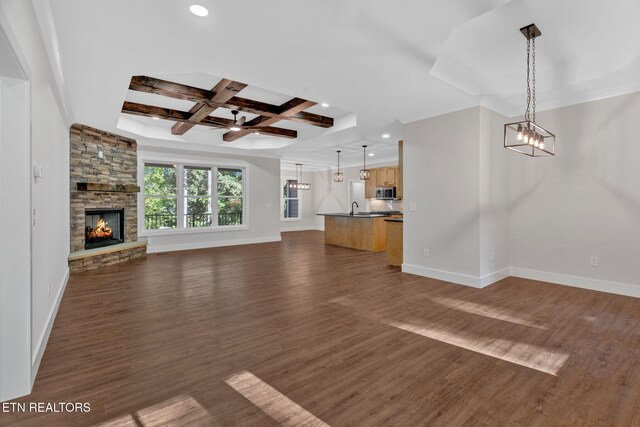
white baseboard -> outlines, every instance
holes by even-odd
[[[511,275],[517,277],[563,285],[604,292],[640,298],[640,285],[636,285],[625,283],[615,282],[557,273],[548,272],[517,267],[511,267]]]
[[[153,238],[148,239],[147,253],[155,253],[188,250],[209,248],[241,245],[261,243],[276,242],[281,241],[281,235],[276,236],[272,236],[256,238],[240,239],[220,241],[207,241],[192,243],[187,243],[169,244],[161,245],[153,244]]]
[[[481,277],[457,273],[435,269],[403,263],[402,266],[402,271],[408,273],[436,279],[462,285],[478,288],[482,288],[505,278],[509,276],[509,268],[506,268]]]
[[[481,287],[483,288],[504,279],[511,275],[511,270],[508,266],[507,268],[502,269],[486,275],[479,278]]]
[[[46,326],[42,332],[35,350],[32,354],[31,384],[33,385],[45,350],[61,301],[69,279],[69,268],[67,268],[63,277],[59,291],[54,304],[51,309],[48,316]]]
[[[482,288],[510,276],[534,280],[592,290],[640,298],[640,285],[608,281],[597,279],[529,269],[517,267],[509,267],[481,277],[457,273],[424,267],[405,263],[402,266],[402,271],[408,273],[462,285],[478,288]]]
[[[296,227],[283,227],[279,230],[282,232],[304,231],[324,231],[324,226],[298,226]]]

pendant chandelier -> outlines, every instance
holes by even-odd
[[[363,169],[360,170],[360,179],[363,180],[369,180],[370,178],[370,172],[371,171],[366,168],[366,151],[367,145],[363,145]]]
[[[304,190],[310,190],[311,188],[311,184],[309,183],[303,183],[302,180],[302,164],[296,163],[296,181],[289,184],[289,188],[291,189]]]
[[[341,151],[339,149],[337,152],[338,157],[338,161],[337,172],[334,173],[334,177],[333,178],[334,182],[343,182],[343,174],[340,170],[340,155]]]
[[[555,155],[555,135],[542,127],[536,123],[536,92],[535,43],[536,38],[541,35],[541,31],[537,28],[535,24],[531,24],[520,29],[520,32],[527,38],[527,46],[526,50],[527,60],[527,105],[523,121],[505,124],[504,127],[504,147],[517,152],[523,154],[533,157],[546,157]]]

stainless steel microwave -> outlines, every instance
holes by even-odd
[[[396,187],[378,187],[380,188],[376,188],[376,199],[381,200],[391,200],[396,199]]]

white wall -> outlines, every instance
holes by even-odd
[[[164,235],[152,235],[143,231],[144,219],[144,202],[142,192],[139,197],[138,222],[139,236],[147,238],[149,253],[158,252],[263,242],[280,240],[279,196],[280,188],[280,163],[278,159],[243,156],[233,156],[210,153],[164,150],[146,146],[138,146],[138,180],[140,186],[144,186],[144,176],[143,165],[145,161],[165,161],[169,162],[220,165],[232,165],[243,166],[247,168],[245,179],[245,206],[248,210],[247,230],[223,230],[194,232],[190,230]]]
[[[479,262],[480,232],[479,178],[480,174],[479,149],[480,108],[469,109],[407,124],[403,128],[404,140],[404,251],[403,270],[410,272],[437,277],[440,271],[459,275],[461,280],[468,278],[478,278],[480,274]],[[428,250],[428,257],[424,257],[424,250]]]
[[[640,286],[640,145],[637,130],[637,123],[640,116],[640,94],[636,93],[557,109],[538,113],[538,123],[557,134],[557,155],[553,158],[533,159],[509,153],[508,159],[510,212],[510,242],[511,264],[517,275],[535,275],[535,271],[550,273],[542,275],[543,279],[579,285],[591,283],[592,287],[640,296],[640,288],[619,287],[619,283]],[[599,267],[590,266],[590,256],[599,256]],[[603,282],[583,281],[581,277]]]
[[[507,276],[509,272],[503,271],[509,267],[509,235],[508,231],[509,209],[508,190],[509,186],[507,157],[510,153],[501,144],[503,137],[503,126],[508,118],[485,108],[480,107],[479,136],[479,201],[480,205],[479,242],[480,246],[479,253],[479,275],[486,284]]]
[[[538,113],[538,122],[557,134],[557,156],[550,158],[531,158],[503,149],[503,124],[512,121],[481,106],[405,125],[404,166],[405,177],[404,266],[405,271],[474,286],[484,286],[509,274],[517,276],[629,295],[640,296],[640,194],[638,190],[640,147],[633,125],[640,115],[640,94],[636,93]],[[591,256],[599,257],[599,266],[590,266]],[[423,256],[423,249],[429,249],[429,258]],[[412,202],[417,211],[410,210]]]
[[[69,253],[69,208],[68,175],[69,171],[68,124],[59,101],[58,92],[31,3],[18,0],[5,0],[0,5],[3,28],[12,34],[12,46],[24,63],[29,78],[31,119],[30,123],[31,141],[30,149],[31,163],[24,172],[31,177],[31,165],[37,164],[43,167],[44,177],[37,180],[31,178],[30,203],[36,214],[31,232],[34,237],[31,254],[31,327],[30,335],[32,380],[35,376],[68,276],[67,258]],[[16,252],[11,256],[23,256]],[[24,219],[31,220],[30,214]],[[15,209],[21,209],[18,204]]]

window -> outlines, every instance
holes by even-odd
[[[171,165],[146,164],[144,170],[144,189],[145,229],[157,229],[176,228],[177,224],[177,196],[176,173],[176,167]]]
[[[153,163],[144,163],[144,230],[179,229],[211,229],[245,225],[244,208],[246,204],[244,199],[245,169],[236,167],[223,167],[188,165],[184,164],[170,165]]]
[[[202,167],[184,166],[183,172],[184,180],[184,215],[186,228],[212,227],[212,208],[211,181],[212,177],[211,168],[207,167]]]
[[[243,171],[240,169],[217,168],[217,197],[218,225],[224,226],[231,225],[241,225],[243,214]]]
[[[297,184],[297,180],[287,179],[283,179],[283,190],[282,194],[283,206],[283,219],[299,219],[300,217],[299,202],[298,191],[296,188],[292,188],[292,184]]]

